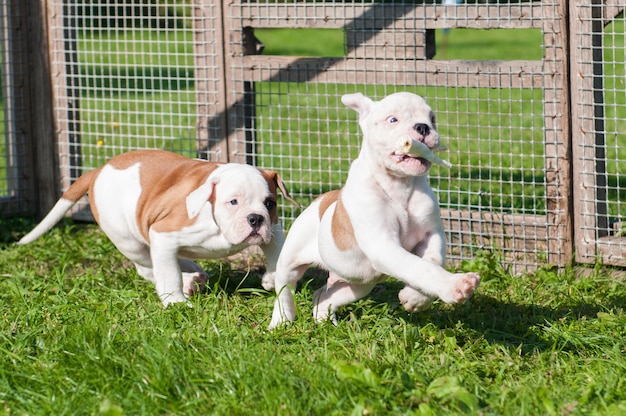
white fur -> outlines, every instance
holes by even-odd
[[[19,241],[18,244],[28,244],[35,240],[50,230],[63,218],[65,214],[76,202],[61,198],[57,202],[44,219],[32,230]]]
[[[393,153],[399,138],[408,137],[423,143],[432,149],[438,149],[440,145],[431,108],[420,96],[407,93],[396,93],[376,102],[360,94],[345,95],[342,102],[359,113],[359,121],[364,137],[360,154],[352,164],[340,197],[354,230],[356,245],[347,250],[339,250],[332,235],[331,222],[336,203],[330,206],[320,220],[319,214],[320,198],[316,201],[297,218],[290,230],[277,263],[275,286],[277,297],[269,327],[273,328],[285,321],[295,320],[295,306],[291,292],[309,265],[318,265],[330,271],[328,283],[314,294],[314,317],[318,320],[330,319],[336,323],[335,312],[342,306],[359,299],[368,294],[377,282],[391,275],[407,285],[398,295],[402,303],[410,312],[425,309],[437,297],[448,303],[462,302],[470,297],[481,280],[476,273],[450,273],[444,269],[446,243],[438,203],[425,177],[432,163],[425,160],[401,158]]]

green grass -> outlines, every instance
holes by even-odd
[[[436,30],[437,45],[435,59],[487,60],[542,60],[542,34],[540,30],[534,29],[499,29],[495,30],[475,29],[453,29],[447,33],[442,30]]]
[[[436,31],[436,54],[434,59],[494,60],[542,60],[542,36],[541,31],[533,29],[486,30],[474,29],[455,29],[447,33],[441,30]],[[263,55],[314,56],[342,57],[346,54],[343,30],[337,29],[280,29],[255,29],[255,35],[265,46]],[[310,41],[315,38],[315,42]]]
[[[626,199],[626,178],[623,174],[623,162],[626,158],[626,108],[626,92],[625,49],[625,31],[623,18],[610,23],[605,30],[608,34],[605,38],[605,59],[603,83],[605,90],[604,100],[607,105],[605,109],[606,153],[606,163],[608,190],[607,212],[614,218],[619,218],[623,221],[626,216],[626,207],[624,203]]]
[[[263,55],[302,56],[316,56],[339,57],[345,56],[344,39],[344,34],[342,30],[336,29],[298,29],[279,28],[275,29],[254,29],[255,35],[264,46]],[[312,43],[311,39],[316,39]]]
[[[314,415],[419,414],[620,415],[626,411],[626,279],[608,268],[554,270],[546,269],[520,277],[509,276],[496,256],[485,253],[459,267],[481,272],[484,281],[468,304],[453,306],[437,303],[421,314],[407,314],[395,298],[400,285],[392,280],[378,286],[371,296],[339,311],[339,326],[314,323],[311,317],[311,292],[322,284],[321,275],[313,270],[304,278],[296,296],[300,316],[294,324],[267,333],[273,297],[260,289],[257,270],[242,263],[202,262],[211,275],[210,291],[193,299],[193,306],[162,308],[152,286],[140,280],[130,265],[95,226],[72,226],[67,223],[29,246],[16,247],[10,244],[32,225],[24,220],[2,221],[0,261],[0,414],[58,415],[205,414]]]

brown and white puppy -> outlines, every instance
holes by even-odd
[[[329,271],[328,283],[314,294],[314,316],[318,321],[330,318],[336,323],[335,312],[342,306],[357,300],[368,294],[377,283],[389,275],[407,284],[398,295],[406,310],[417,311],[427,308],[436,296],[448,303],[462,302],[470,297],[479,284],[481,278],[475,273],[450,273],[444,269],[446,243],[438,203],[426,176],[432,164],[426,158],[400,153],[396,150],[399,141],[420,141],[433,151],[441,147],[432,110],[422,97],[402,91],[375,102],[359,93],[342,96],[342,103],[358,112],[360,126],[364,136],[360,155],[351,165],[345,186],[341,189],[324,194],[314,201],[293,223],[278,260],[275,278],[276,299],[270,328],[295,318],[296,312],[291,292],[309,265],[317,265]],[[267,279],[262,283],[269,291],[273,282]]]
[[[187,158],[177,154],[160,150],[137,150],[118,155],[101,167],[84,174],[74,182],[44,219],[28,234],[20,240],[18,244],[28,244],[51,229],[79,199],[88,192],[91,209],[98,224],[120,251],[135,264],[138,274],[154,283],[158,294],[164,305],[185,301],[187,297],[202,289],[208,280],[206,273],[190,259],[217,259],[236,253],[251,245],[259,245],[268,260],[265,280],[272,280],[278,255],[284,240],[282,228],[276,211],[277,188],[281,189],[285,197],[292,201],[277,173],[243,164],[222,164]]]

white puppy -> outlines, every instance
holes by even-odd
[[[440,147],[433,112],[424,99],[414,94],[404,92],[393,94],[376,103],[359,93],[342,96],[342,103],[358,112],[360,125],[364,138],[359,156],[351,165],[345,186],[341,189],[321,195],[293,223],[278,260],[275,285],[277,295],[270,328],[294,319],[296,312],[292,291],[307,268],[313,264],[329,270],[328,283],[314,294],[314,317],[318,320],[332,319],[336,323],[335,312],[342,306],[357,300],[368,294],[376,284],[387,276],[392,276],[407,284],[399,293],[400,301],[408,311],[418,311],[427,308],[436,297],[448,303],[462,302],[470,297],[479,284],[481,278],[475,273],[450,273],[444,269],[446,243],[437,200],[428,183],[427,174],[433,162],[447,164],[430,152]],[[421,142],[427,146],[405,146],[407,140]],[[410,155],[409,147],[423,153],[423,157]],[[263,283],[267,291],[274,285],[268,278]]]
[[[73,183],[39,225],[20,240],[19,245],[31,242],[52,228],[79,199],[88,192],[91,210],[99,225],[119,250],[134,263],[139,274],[156,285],[157,292],[164,305],[185,301],[188,296],[203,288],[208,279],[205,272],[190,259],[217,259],[236,253],[251,245],[259,245],[266,257],[268,269],[264,280],[272,280],[276,262],[284,239],[276,208],[277,188],[280,188],[286,198],[292,201],[277,173],[242,164],[222,164],[187,158],[174,153],[158,150],[140,150],[122,154],[113,158],[103,166],[83,175]]]

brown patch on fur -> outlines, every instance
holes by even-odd
[[[321,202],[320,200],[319,214],[320,220],[328,208],[332,203],[336,202],[340,198],[341,190],[334,190],[326,193],[320,196]]]
[[[97,168],[82,175],[63,193],[62,198],[75,202],[76,202],[88,192],[92,195],[93,184],[100,172],[101,168]],[[91,203],[91,210],[95,220],[98,222],[98,213],[95,204]]]
[[[336,203],[336,205],[331,222],[331,231],[335,244],[339,250],[344,251],[349,250],[357,245],[356,239],[354,235],[354,230],[350,219],[341,198],[341,190],[336,190],[323,194],[321,197],[319,212],[320,220],[331,204]]]
[[[112,159],[108,163],[116,169],[126,169],[138,163],[139,167],[141,191],[136,210],[136,220],[142,236],[149,242],[149,232],[151,228],[158,232],[170,232],[179,230],[194,223],[197,218],[189,219],[186,207],[186,197],[204,183],[208,177],[219,165],[218,163],[192,159],[170,152],[158,150],[140,150],[122,154]]]
[[[346,251],[356,246],[357,244],[354,234],[354,230],[350,219],[343,203],[341,199],[338,199],[332,220],[331,227],[333,238],[338,249],[342,251]]]
[[[277,199],[277,189],[279,182],[282,183],[279,177],[278,173],[270,170],[266,170],[260,169],[262,175],[268,184],[268,188],[270,192],[275,204],[269,213],[272,224],[278,224]]]
[[[268,183],[269,188],[272,193],[276,198],[277,195],[276,188],[280,189],[282,193],[284,198],[299,208],[300,207],[299,203],[292,198],[280,176],[277,172],[270,170],[263,169],[259,169],[262,175]]]

